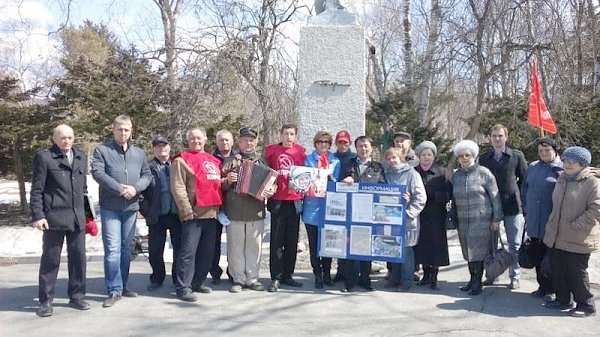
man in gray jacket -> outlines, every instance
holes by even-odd
[[[99,185],[99,198],[102,229],[102,237],[104,248],[104,260],[105,282],[107,288],[108,298],[103,302],[103,307],[112,307],[122,296],[129,297],[136,297],[137,293],[127,290],[126,285],[128,280],[131,252],[131,245],[135,232],[136,215],[139,208],[138,200],[140,195],[150,184],[152,177],[144,151],[139,148],[129,144],[132,132],[132,120],[127,116],[119,115],[113,122],[112,126],[113,140],[98,146],[93,154],[92,169],[92,175]]]

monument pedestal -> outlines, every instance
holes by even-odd
[[[357,25],[311,25],[301,29],[300,33],[299,56],[299,142],[309,150],[315,149],[312,140],[317,131],[323,130],[328,131],[335,137],[335,133],[340,130],[348,130],[353,140],[357,137],[365,134],[366,82],[366,46],[363,28]]]

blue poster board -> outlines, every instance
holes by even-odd
[[[355,183],[351,185],[338,182],[329,182],[327,188],[327,194],[325,198],[319,198],[320,205],[318,217],[319,234],[318,247],[319,256],[368,261],[377,260],[398,263],[403,262],[404,241],[405,235],[406,201],[402,196],[406,190],[406,185],[399,185],[364,183]]]

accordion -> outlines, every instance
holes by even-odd
[[[259,200],[264,200],[263,192],[271,187],[275,184],[278,174],[276,171],[264,165],[251,161],[243,161],[240,166],[240,169],[238,175],[238,180],[235,188],[235,192],[242,195],[249,195]]]

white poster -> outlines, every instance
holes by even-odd
[[[371,238],[372,228],[369,226],[351,226],[350,241],[350,255],[363,255],[367,256],[371,255]]]
[[[347,198],[347,194],[345,193],[328,192],[327,195],[326,205],[325,220],[328,221],[346,221],[346,216],[347,208],[346,210]]]
[[[321,235],[320,236],[321,240],[320,245],[320,254],[328,257],[332,257],[345,258],[347,254],[346,251],[346,240],[347,234],[345,226],[325,224],[321,231]]]

